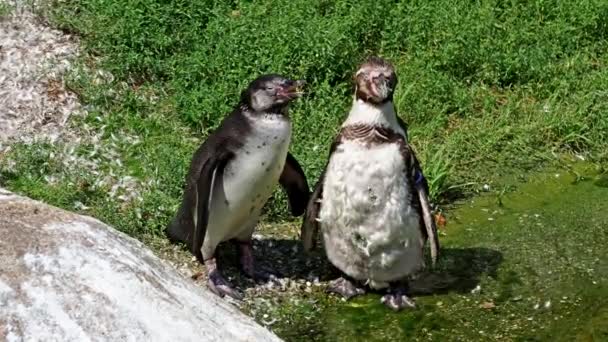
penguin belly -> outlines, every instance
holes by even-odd
[[[356,141],[347,141],[339,146],[330,159],[325,178],[322,199],[322,204],[319,216],[326,253],[331,263],[352,278],[369,282],[372,287],[381,288],[388,286],[388,282],[401,279],[423,267],[423,241],[421,236],[419,214],[411,205],[411,193],[405,171],[405,163],[397,144],[384,144],[368,147]]]
[[[215,180],[214,187],[210,203],[209,219],[202,249],[203,257],[210,257],[219,243],[235,238],[244,241],[249,240],[257,223],[262,208],[272,194],[283,170],[289,146],[291,133],[291,124],[286,118],[277,117],[252,119],[252,130],[248,135],[243,137],[244,144],[236,153],[234,158],[227,164],[224,170],[222,179]]]

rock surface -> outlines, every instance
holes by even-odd
[[[11,193],[0,188],[0,340],[13,341],[48,340],[76,341],[280,341],[280,339],[229,304],[177,273],[174,269],[158,258],[141,243],[92,218],[74,214]]]

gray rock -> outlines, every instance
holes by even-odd
[[[280,339],[229,304],[205,289],[195,285],[157,257],[140,242],[117,231],[97,220],[67,212],[11,193],[0,188],[0,340],[7,341],[248,341],[280,341]]]

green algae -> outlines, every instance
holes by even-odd
[[[441,238],[442,252],[438,266],[412,281],[412,291],[418,305],[418,309],[394,313],[379,303],[380,294],[371,294],[347,302],[319,293],[313,294],[308,302],[316,305],[296,306],[284,305],[280,311],[295,318],[299,315],[305,321],[291,320],[292,324],[274,326],[273,330],[287,341],[395,341],[418,340],[453,341],[491,340],[560,341],[608,341],[608,210],[608,192],[605,175],[600,175],[588,164],[576,164],[567,170],[549,171],[531,176],[502,180],[504,186],[501,191],[487,193],[457,204],[446,213],[448,223]]]

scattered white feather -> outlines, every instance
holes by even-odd
[[[77,40],[73,37],[43,25],[29,9],[37,4],[24,1],[2,1],[14,8],[11,14],[0,22],[0,91],[0,149],[6,148],[8,141],[20,141],[29,143],[40,140],[56,141],[62,134],[70,134],[65,128],[70,116],[82,113],[77,97],[66,89],[64,79],[65,72],[71,67],[73,58],[78,55]]]
[[[98,176],[92,187],[109,187],[111,199],[125,202],[140,201],[143,186],[141,180],[125,177],[125,169],[119,151],[121,145],[133,146],[141,142],[140,137],[124,134],[117,136],[113,134],[110,142],[103,141],[104,128],[95,129],[85,124],[78,128],[70,126],[70,117],[86,115],[87,111],[79,102],[77,96],[66,88],[65,77],[68,72],[72,71],[74,59],[79,56],[78,40],[74,37],[44,25],[32,12],[39,2],[26,0],[11,1],[0,0],[14,8],[8,17],[0,21],[0,153],[9,151],[12,144],[20,142],[29,144],[37,142],[50,142],[64,147],[55,153],[49,154],[48,160],[58,161],[63,167],[62,173],[54,175],[45,175],[46,183],[53,184],[65,179],[74,179],[73,172],[85,171]],[[95,83],[111,82],[115,79],[108,71],[87,71],[94,75]],[[83,146],[92,146],[92,151],[86,155],[78,155],[77,148]],[[4,160],[2,166],[10,170],[16,166],[13,160]],[[103,121],[103,117],[98,117],[98,121]]]

